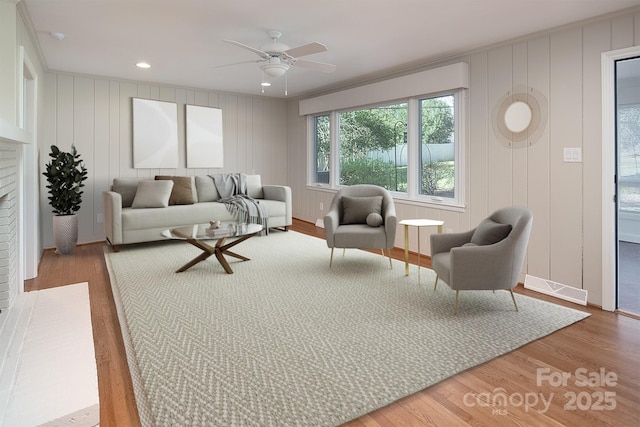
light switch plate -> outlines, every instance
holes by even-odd
[[[577,163],[581,163],[582,161],[582,153],[581,148],[564,148],[563,157],[563,161],[566,162]]]

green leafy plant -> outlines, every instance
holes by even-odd
[[[84,185],[83,181],[87,180],[87,171],[74,145],[71,148],[71,152],[65,152],[60,150],[56,145],[52,145],[50,154],[51,160],[46,166],[46,170],[42,173],[47,179],[49,185],[45,186],[49,189],[49,202],[53,209],[52,212],[57,215],[70,215],[75,213],[80,209],[83,191],[81,189]]]

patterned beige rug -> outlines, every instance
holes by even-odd
[[[229,259],[235,274],[227,275],[213,257],[178,275],[173,271],[197,255],[200,251],[185,242],[163,242],[124,248],[118,253],[105,252],[122,327],[142,425],[237,426],[332,426],[348,421],[585,318],[587,314],[517,294],[520,312],[515,312],[508,292],[462,292],[458,316],[453,315],[454,292],[444,285],[433,291],[434,272],[422,269],[420,286],[414,269],[410,277],[404,277],[404,264],[395,260],[391,270],[386,258],[357,249],[335,255],[333,268],[329,269],[329,250],[323,240],[292,232],[275,232],[266,237],[254,237],[237,246],[235,251],[252,259],[245,262]]]

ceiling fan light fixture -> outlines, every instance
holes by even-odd
[[[268,63],[270,64],[265,64],[261,66],[262,71],[267,75],[273,78],[279,78],[287,72],[290,67],[288,64],[282,63]]]
[[[234,40],[226,39],[222,41],[229,43],[237,47],[250,51],[259,56],[259,60],[241,62],[236,64],[247,62],[252,62],[259,63],[262,75],[261,84],[261,92],[265,93],[265,87],[271,86],[273,81],[284,76],[285,80],[285,96],[288,96],[288,81],[287,83],[288,70],[293,67],[328,73],[333,72],[337,66],[330,64],[297,58],[300,57],[327,51],[327,47],[321,43],[317,42],[313,42],[293,48],[278,42],[281,36],[281,32],[272,29],[268,34],[271,41],[263,44],[259,49]]]

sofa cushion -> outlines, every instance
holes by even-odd
[[[171,193],[174,184],[172,180],[143,180],[138,183],[136,194],[132,204],[132,209],[151,208],[161,208],[169,206],[169,200]]]
[[[478,226],[471,237],[471,243],[478,245],[490,245],[498,242],[507,237],[513,227],[509,224],[502,224],[485,218]]]
[[[114,178],[112,187],[112,191],[116,192],[120,194],[122,199],[122,207],[131,207],[137,190],[138,182],[141,180],[138,178],[126,177],[124,178]]]
[[[266,211],[269,217],[281,217],[286,216],[286,210],[287,206],[286,203],[280,201],[264,199],[259,200],[260,205],[262,205]]]
[[[343,211],[341,224],[366,224],[366,220],[369,214],[374,213],[381,214],[382,201],[383,197],[381,196],[355,197],[343,196],[342,201]]]
[[[213,202],[199,203],[191,205],[175,205],[162,209],[135,209],[131,208],[122,210],[122,229],[126,232],[137,230],[149,230],[156,229],[156,233],[159,241],[162,229],[195,224],[206,223],[214,219],[225,221],[233,221],[234,217],[226,208],[224,204]]]
[[[193,185],[194,181],[193,177],[189,176],[168,176],[156,175],[155,180],[171,180],[174,184],[169,201],[169,205],[188,205],[196,202],[194,195]]]

